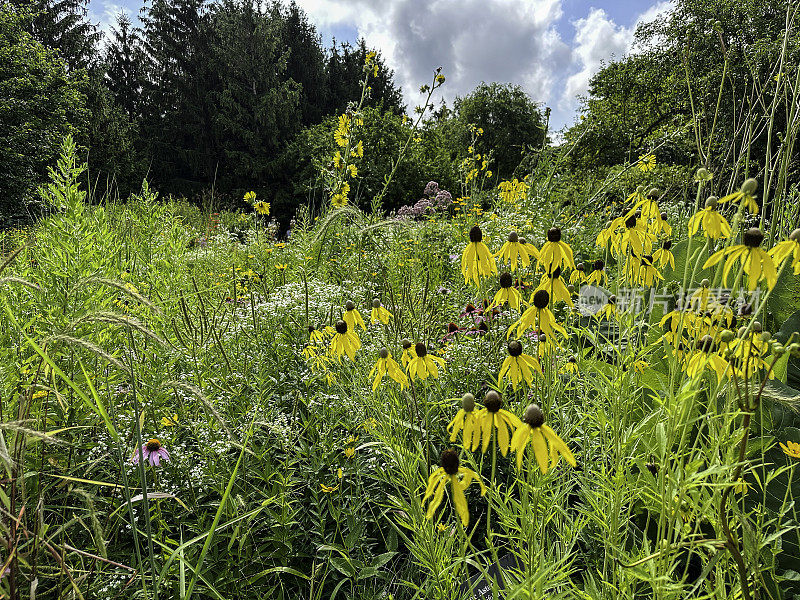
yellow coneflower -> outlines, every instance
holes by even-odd
[[[497,443],[502,455],[506,456],[509,448],[511,436],[520,423],[519,419],[512,413],[502,408],[503,402],[498,392],[491,390],[485,395],[484,406],[476,415],[476,420],[478,428],[477,435],[473,435],[473,451],[477,449],[482,439],[482,446],[481,451],[485,453],[489,446],[494,430],[497,430]]]
[[[310,342],[317,343],[325,343],[326,331],[317,330],[314,326],[310,325],[308,326],[309,338]]]
[[[256,197],[256,193],[254,191],[250,191],[244,194],[243,200],[251,204],[255,201]]]
[[[426,513],[426,518],[432,519],[435,512],[442,502],[446,484],[449,480],[451,487],[451,491],[454,507],[461,520],[463,526],[467,527],[469,520],[469,511],[464,491],[474,480],[479,483],[481,490],[481,495],[485,495],[486,489],[479,475],[469,468],[461,467],[458,453],[454,450],[450,449],[442,452],[440,460],[440,467],[430,475],[425,494],[422,501],[423,505],[430,498],[431,500]]]
[[[566,331],[561,325],[557,323],[554,315],[548,307],[550,299],[549,293],[545,290],[540,289],[534,292],[532,299],[531,306],[521,315],[520,319],[510,326],[507,335],[508,338],[516,328],[516,336],[519,337],[528,329],[535,328],[545,333],[548,339],[554,336],[554,332],[558,331],[562,336],[566,337]]]
[[[572,270],[570,274],[569,281],[570,284],[580,284],[586,282],[587,278],[585,271],[584,263],[576,263],[576,268]]]
[[[729,365],[717,352],[717,347],[710,335],[706,335],[697,342],[697,349],[688,362],[686,366],[686,372],[688,376],[693,378],[698,376],[706,370],[710,370],[716,373],[718,382],[721,382],[728,370]]]
[[[442,358],[428,354],[426,344],[419,342],[414,346],[415,357],[408,362],[407,371],[412,379],[417,378],[423,380],[431,376],[438,379],[438,371],[437,362],[440,368],[444,368],[445,363]]]
[[[382,305],[379,299],[374,299],[372,305],[373,307],[371,313],[371,323],[374,324],[379,322],[384,324],[384,325],[388,324],[393,315],[386,309]]]
[[[465,281],[465,285],[472,281],[476,286],[480,286],[480,277],[487,277],[494,273],[497,273],[497,267],[493,256],[483,241],[483,235],[481,230],[478,226],[474,226],[469,233],[469,237],[470,241],[462,253],[461,266]]]
[[[361,346],[361,342],[353,330],[349,328],[345,321],[341,320],[336,322],[335,329],[335,333],[332,338],[330,344],[330,350],[332,355],[339,361],[344,353],[352,360],[354,360],[355,354]]]
[[[604,318],[609,321],[616,318],[618,314],[618,309],[616,305],[616,300],[617,300],[615,295],[608,296],[607,302],[602,309],[595,314],[595,315],[598,320],[602,320]]]
[[[632,253],[638,256],[651,253],[655,236],[647,230],[646,225],[642,219],[640,212],[634,211],[630,211],[624,221],[624,228],[621,233],[612,239],[612,252],[616,255],[625,255],[629,247]]]
[[[577,362],[577,358],[574,356],[570,356],[565,364],[563,368],[565,372],[575,375],[579,374],[579,370]]]
[[[265,216],[269,215],[270,211],[270,204],[263,201],[259,201],[254,204],[254,208],[258,214]]]
[[[561,278],[562,268],[557,268],[553,271],[542,276],[536,290],[541,289],[550,291],[555,301],[562,301],[570,306],[574,306],[570,292],[566,285]]]
[[[401,343],[403,350],[401,357],[401,363],[405,369],[407,368],[412,359],[416,358],[416,354],[415,352],[413,343],[408,339],[404,339]]]
[[[785,446],[781,441],[779,444],[784,453],[791,458],[800,459],[800,443],[795,442],[788,440],[787,441]]]
[[[772,289],[777,282],[777,272],[772,257],[764,250],[759,247],[764,238],[764,234],[757,228],[750,228],[743,235],[742,244],[736,245],[721,249],[712,255],[703,265],[703,269],[716,265],[725,257],[727,257],[723,271],[723,280],[727,282],[729,272],[737,260],[741,260],[748,277],[748,286],[749,290],[755,290],[760,280],[766,281],[768,288]]]
[[[655,169],[656,163],[656,158],[654,154],[649,153],[639,157],[637,164],[640,171],[645,172],[649,172]]]
[[[523,348],[520,342],[516,340],[511,340],[507,345],[508,354],[501,367],[498,377],[498,382],[502,384],[503,379],[507,377],[511,382],[515,391],[519,385],[524,380],[530,387],[533,383],[533,373],[541,374],[541,367],[537,359],[533,357],[523,353]]]
[[[487,311],[496,306],[500,307],[507,303],[512,308],[519,311],[521,303],[521,296],[518,290],[513,287],[513,277],[507,272],[501,275],[499,279],[500,285],[500,289],[495,295],[492,301],[487,307]]]
[[[673,253],[671,251],[672,241],[668,239],[662,242],[662,246],[654,252],[653,257],[654,261],[658,263],[658,267],[664,269],[668,264],[674,271],[675,265],[675,261]]]
[[[731,234],[731,229],[727,220],[717,211],[716,207],[718,202],[717,198],[712,196],[707,199],[704,208],[691,217],[688,226],[690,235],[695,235],[702,224],[704,235],[710,239],[729,238]]]
[[[560,228],[554,227],[547,231],[547,241],[542,247],[539,254],[539,264],[545,272],[550,272],[559,267],[564,268],[568,267],[574,270],[575,266],[573,252],[569,245],[562,241],[562,234]]]
[[[475,410],[475,399],[473,394],[469,393],[465,393],[462,398],[462,406],[453,419],[447,426],[447,430],[450,431],[450,443],[455,442],[460,431],[463,431],[462,440],[463,446],[468,449],[472,448],[474,444],[474,436],[479,434]]]
[[[640,257],[631,255],[626,263],[625,270],[626,279],[632,284],[637,285],[642,285],[646,287],[651,287],[655,279],[663,280],[663,277],[653,265],[654,258],[650,255],[644,255]]]
[[[577,463],[572,453],[563,441],[545,422],[543,411],[537,404],[530,404],[526,409],[521,423],[514,435],[511,442],[511,449],[517,452],[517,468],[521,470],[524,454],[529,442],[533,450],[535,458],[542,473],[546,474],[549,470],[557,465],[560,454],[573,468],[577,467]]]
[[[383,377],[387,374],[395,381],[400,384],[401,390],[408,385],[408,379],[398,363],[393,359],[391,354],[387,348],[382,348],[379,353],[379,358],[370,373],[370,377],[374,377],[372,388],[374,392],[380,384]]]
[[[718,200],[721,203],[725,203],[729,201],[738,202],[740,201],[753,215],[757,214],[759,209],[755,199],[754,193],[756,190],[758,185],[756,179],[750,178],[743,183],[739,191],[735,192],[724,197]]]
[[[345,311],[343,314],[342,318],[347,324],[351,331],[355,331],[356,325],[360,325],[364,331],[366,330],[366,326],[360,312],[355,307],[355,305],[352,301],[348,300],[345,305]]]
[[[605,270],[605,261],[599,259],[593,262],[593,269],[587,277],[587,284],[590,285],[594,284],[599,285],[605,284],[607,280],[607,276]]]
[[[517,270],[518,261],[524,267],[528,267],[531,261],[531,257],[538,259],[538,251],[533,245],[521,243],[517,232],[512,231],[509,235],[507,240],[495,255],[500,258],[500,263],[509,263],[511,271]]]
[[[777,244],[774,248],[770,249],[769,253],[775,261],[776,267],[780,266],[787,258],[791,258],[791,264],[795,275],[800,275],[800,229],[795,229],[789,236],[788,240]]]

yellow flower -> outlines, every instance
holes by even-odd
[[[540,407],[536,404],[532,404],[527,407],[520,425],[512,439],[511,449],[517,453],[517,468],[521,470],[524,453],[529,442],[533,449],[534,455],[541,472],[545,474],[558,463],[559,455],[563,456],[568,463],[574,468],[578,465],[570,450],[557,434],[545,423],[544,415]]]
[[[586,282],[587,278],[585,271],[585,267],[583,263],[577,263],[576,268],[571,271],[569,279],[569,284],[580,284]]]
[[[327,493],[331,493],[339,489],[339,485],[333,486],[327,486],[321,483],[320,482],[320,486],[323,492]]]
[[[656,250],[653,255],[654,261],[658,263],[658,267],[664,269],[668,264],[674,271],[675,265],[675,261],[673,253],[671,252],[672,240],[666,240],[662,243],[662,247]]]
[[[795,442],[787,440],[786,445],[781,442],[779,444],[784,453],[791,458],[800,459],[800,443]]]
[[[766,281],[768,288],[772,289],[777,282],[777,272],[772,257],[765,251],[759,247],[764,238],[764,234],[757,228],[750,228],[743,235],[743,244],[735,245],[722,249],[713,254],[703,265],[703,269],[713,266],[721,262],[722,258],[727,257],[723,271],[723,279],[726,283],[729,273],[737,259],[741,260],[748,277],[748,286],[750,290],[755,290],[760,280]]]
[[[354,447],[350,446],[348,446],[344,451],[345,456],[349,459],[353,457],[356,451]]]
[[[403,351],[401,357],[401,363],[405,369],[407,368],[412,359],[416,358],[416,354],[413,343],[409,340],[405,339],[402,342]]]
[[[706,202],[705,208],[693,215],[690,220],[688,225],[690,235],[695,235],[702,224],[704,235],[710,239],[729,238],[731,234],[731,229],[727,220],[716,210],[717,201],[715,197],[710,197]]]
[[[430,376],[438,379],[438,373],[437,362],[440,368],[444,368],[445,363],[442,358],[428,354],[426,345],[420,342],[415,345],[414,349],[415,357],[410,360],[407,367],[408,373],[412,379],[417,378],[423,380]]]
[[[501,367],[498,378],[500,384],[506,376],[511,382],[515,391],[523,379],[530,387],[533,383],[533,373],[541,374],[541,367],[538,361],[533,357],[523,353],[523,349],[521,343],[516,340],[511,340],[507,346],[508,354]]]
[[[656,159],[655,155],[651,154],[647,154],[639,157],[638,163],[638,167],[641,171],[646,172],[652,171],[655,167],[656,163]]]
[[[282,263],[277,263],[276,262],[275,267],[277,270],[284,270],[288,268],[288,264]]]
[[[447,481],[451,486],[451,495],[455,509],[461,520],[463,526],[467,527],[469,520],[469,512],[464,491],[471,484],[473,480],[478,482],[481,488],[481,495],[485,495],[486,489],[479,475],[472,470],[464,467],[460,467],[460,462],[457,452],[453,450],[446,450],[441,453],[440,467],[430,475],[425,494],[422,501],[423,505],[430,497],[430,501],[425,518],[432,519],[436,510],[442,503]]]
[[[618,310],[616,304],[616,295],[612,295],[608,297],[606,305],[599,311],[594,316],[599,320],[605,319],[610,321],[618,315]]]
[[[326,335],[326,332],[317,330],[311,325],[308,328],[309,334],[309,338],[310,342],[319,343],[324,343]]]
[[[492,274],[497,272],[497,268],[494,258],[486,245],[482,241],[482,231],[478,226],[474,226],[469,233],[470,243],[467,245],[462,254],[461,265],[462,273],[465,279],[465,285],[471,281],[478,287],[480,284],[480,277],[487,277]]]
[[[166,427],[172,427],[178,424],[178,414],[172,414],[171,417],[164,416],[161,420],[161,424]]]
[[[508,273],[504,273],[499,277],[500,289],[495,295],[492,301],[487,308],[487,311],[496,306],[502,306],[507,303],[512,308],[519,311],[521,302],[521,296],[518,290],[513,287],[513,277]]]
[[[753,195],[757,188],[757,181],[751,177],[743,183],[739,191],[732,193],[718,200],[721,203],[725,203],[729,201],[740,201],[753,215],[757,214],[759,209],[757,204]]]
[[[347,324],[350,330],[355,331],[357,325],[361,326],[363,330],[366,330],[366,326],[362,317],[352,301],[348,300],[345,306],[345,311],[342,318]]]
[[[472,451],[476,450],[482,439],[481,452],[486,452],[496,428],[497,434],[496,440],[503,457],[507,454],[510,444],[511,436],[520,424],[519,419],[513,414],[502,408],[503,402],[498,392],[491,390],[485,395],[484,406],[476,415],[476,422],[477,430],[473,437]]]
[[[529,187],[526,183],[518,181],[516,178],[511,181],[503,181],[498,185],[498,189],[500,192],[500,199],[505,202],[510,203],[514,203],[526,196],[529,189]]]
[[[568,289],[561,278],[561,269],[560,267],[549,273],[542,275],[539,285],[537,286],[537,290],[543,289],[551,292],[555,301],[562,301],[570,306],[574,306]]]
[[[355,354],[361,346],[361,342],[353,330],[350,329],[345,321],[339,320],[335,326],[335,333],[332,338],[330,344],[330,353],[339,361],[344,353],[352,360],[354,360]]]
[[[513,231],[509,234],[508,241],[506,241],[495,256],[500,257],[501,263],[509,263],[512,271],[516,270],[518,261],[525,267],[529,267],[532,257],[538,260],[539,256],[538,250],[532,244],[522,243],[519,238],[517,232]]]
[[[555,227],[548,230],[547,235],[547,240],[540,250],[538,262],[545,272],[553,271],[557,266],[562,268],[569,267],[575,270],[575,266],[572,249],[565,242],[561,241],[561,230]]]
[[[462,407],[453,419],[447,426],[447,430],[450,431],[450,443],[455,442],[459,432],[463,430],[462,440],[464,448],[472,448],[474,441],[474,436],[478,434],[478,429],[475,412],[475,397],[470,393],[466,393],[462,398]]]
[[[380,299],[373,299],[373,307],[371,313],[371,323],[375,324],[379,322],[384,324],[384,325],[388,324],[393,315],[381,305]]]
[[[256,197],[256,193],[254,191],[250,191],[245,194],[243,199],[247,202],[252,204]]]
[[[349,173],[350,177],[356,177],[358,173],[357,168],[354,164],[349,164],[347,168]]]
[[[261,215],[269,215],[270,211],[270,203],[262,201],[257,201],[254,205],[256,212]]]
[[[528,329],[538,327],[538,330],[546,334],[548,341],[554,335],[554,331],[558,331],[561,335],[566,337],[566,330],[556,322],[555,317],[552,312],[548,307],[550,296],[548,291],[539,289],[533,295],[532,300],[532,304],[508,330],[507,337],[516,329],[516,336],[519,337]]]
[[[788,240],[779,243],[773,248],[769,252],[776,264],[776,267],[781,265],[786,259],[791,257],[793,269],[795,275],[800,275],[800,229],[795,229],[790,235]]]
[[[386,348],[382,348],[379,354],[379,358],[375,365],[370,373],[370,377],[374,377],[372,388],[374,392],[380,384],[384,375],[388,374],[393,380],[400,384],[401,390],[408,385],[408,379],[398,363],[393,359],[391,354]]]
[[[698,341],[698,347],[696,351],[689,360],[686,366],[686,372],[688,376],[693,378],[699,376],[706,370],[710,370],[716,372],[718,383],[720,383],[728,371],[729,364],[716,352],[717,349],[711,336],[706,335]]]
[[[605,270],[605,262],[599,258],[593,264],[593,269],[587,277],[586,281],[588,285],[596,284],[597,285],[603,285],[607,280],[607,276]]]

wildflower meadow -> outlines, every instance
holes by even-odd
[[[226,206],[211,192],[200,200],[163,193],[147,179],[126,198],[98,190],[78,141],[68,132],[35,195],[36,220],[0,231],[0,598],[323,599],[800,599],[800,197],[795,143],[800,129],[800,78],[790,50],[753,92],[747,115],[720,145],[713,126],[730,91],[726,71],[678,131],[693,150],[689,161],[670,158],[676,133],[642,144],[602,177],[591,178],[569,161],[589,129],[555,143],[546,138],[513,173],[498,173],[488,125],[469,123],[450,175],[403,190],[404,203],[387,209],[433,119],[435,100],[448,83],[446,69],[433,69],[416,113],[397,119],[402,136],[391,153],[371,133],[370,95],[383,64],[372,50],[359,57],[357,95],[322,128],[314,160],[316,191],[287,215],[274,197],[253,185]],[[782,42],[795,51],[796,6]],[[373,188],[363,178],[380,160],[386,169]],[[770,139],[765,157],[748,154],[762,133]]]

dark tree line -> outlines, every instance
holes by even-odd
[[[71,130],[87,153],[90,182],[98,195],[109,193],[125,197],[147,177],[163,193],[195,197],[213,186],[220,197],[237,197],[242,190],[258,188],[267,192],[285,180],[283,152],[301,130],[343,110],[359,94],[362,64],[369,50],[363,40],[355,44],[337,43],[326,49],[314,26],[295,2],[230,0],[154,0],[141,10],[141,25],[121,13],[107,41],[87,16],[87,0],[0,0],[2,47],[12,48],[20,63],[14,73],[47,84],[40,72],[44,62],[62,85],[38,90],[64,109],[54,113],[53,139]],[[5,215],[22,211],[23,199],[41,179],[54,154],[55,146],[36,149],[37,139],[23,141],[17,136],[18,146],[8,152],[25,166],[5,176],[14,180],[2,187],[15,192],[0,207]],[[379,69],[367,104],[398,115],[405,111],[401,95],[393,81],[393,74],[378,56]],[[19,113],[4,125],[28,131],[42,125],[37,105],[18,105]],[[22,89],[2,94],[13,98]]]

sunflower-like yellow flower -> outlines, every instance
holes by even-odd
[[[497,267],[493,256],[486,245],[482,242],[483,236],[482,231],[478,226],[474,226],[469,233],[470,242],[463,251],[461,262],[462,273],[465,279],[465,285],[471,281],[477,286],[479,286],[481,277],[487,277],[494,273],[497,273]]]
[[[653,265],[654,259],[652,255],[646,255],[639,257],[631,255],[626,263],[625,270],[625,274],[628,282],[634,285],[641,285],[647,287],[651,287],[655,279],[663,280],[663,277]]]
[[[627,215],[623,223],[624,225],[620,233],[616,233],[612,238],[612,253],[616,255],[625,255],[629,248],[633,254],[638,256],[651,253],[653,244],[655,240],[655,235],[648,231],[645,220],[641,218],[641,212],[631,210]]]
[[[409,339],[404,339],[401,343],[403,350],[401,357],[401,363],[405,369],[409,364],[416,356],[413,343]]]
[[[519,182],[516,178],[511,181],[503,181],[498,185],[498,189],[500,192],[500,199],[505,202],[510,203],[514,203],[525,197],[530,187],[524,182]]]
[[[440,368],[444,368],[445,363],[442,358],[428,354],[426,345],[420,342],[415,345],[414,350],[416,355],[408,364],[407,368],[409,375],[412,379],[417,378],[422,380],[426,379],[430,376],[438,379],[438,372],[437,362]]]
[[[524,267],[529,267],[532,257],[538,260],[539,256],[538,250],[532,244],[522,243],[516,231],[512,231],[509,235],[507,240],[495,255],[500,258],[500,263],[509,263],[511,271],[516,270],[519,262]]]
[[[432,519],[436,510],[442,503],[447,482],[451,485],[451,494],[454,507],[461,520],[463,526],[467,527],[469,520],[469,511],[464,491],[474,480],[479,483],[481,490],[481,495],[485,495],[486,489],[479,475],[469,468],[461,467],[458,453],[454,450],[450,449],[442,452],[440,460],[440,467],[430,475],[425,494],[422,501],[423,505],[430,498],[431,500],[426,513],[426,518]]]
[[[371,323],[375,324],[379,322],[384,324],[384,325],[388,324],[393,315],[386,309],[382,305],[379,299],[374,299],[372,305],[373,307],[371,313]]]
[[[658,264],[658,268],[665,268],[668,264],[674,271],[675,267],[675,261],[673,253],[671,251],[672,241],[668,239],[662,242],[662,246],[653,253],[653,259]]]
[[[362,345],[358,337],[352,329],[350,329],[345,321],[341,320],[336,322],[335,327],[335,333],[332,338],[330,344],[330,353],[339,361],[344,353],[352,360],[354,360],[355,354]]]
[[[732,367],[735,374],[742,378],[750,378],[758,371],[762,369],[768,369],[768,365],[763,357],[767,354],[770,346],[762,339],[760,327],[757,332],[754,327],[747,335],[736,337],[729,331],[725,331],[720,337],[724,351],[724,355]],[[770,378],[775,376],[774,372],[770,372]]]
[[[781,442],[779,444],[784,453],[791,458],[800,459],[800,443],[795,442],[787,440],[786,445]]]
[[[487,308],[487,312],[496,306],[502,306],[507,303],[512,308],[518,311],[520,310],[521,300],[520,292],[513,286],[513,279],[510,273],[505,272],[499,277],[500,289],[495,295],[492,301]]]
[[[566,285],[561,278],[562,268],[557,268],[553,271],[542,275],[540,282],[536,289],[543,289],[551,292],[555,301],[562,301],[570,306],[574,306],[570,293]]]
[[[585,267],[583,263],[576,263],[576,268],[571,271],[569,279],[569,284],[577,284],[579,285],[587,281],[587,277],[585,271]]]
[[[345,305],[345,311],[342,318],[347,324],[350,331],[355,331],[357,325],[361,326],[363,330],[366,330],[366,325],[359,311],[355,307],[355,305],[352,301],[348,300]]]
[[[607,281],[607,275],[605,271],[605,262],[600,259],[593,262],[593,269],[587,277],[586,281],[588,285],[596,284],[597,285],[604,285]]]
[[[474,436],[479,435],[479,431],[475,411],[475,399],[473,394],[469,393],[465,393],[462,398],[462,406],[457,413],[453,420],[448,424],[447,429],[450,433],[450,443],[455,442],[460,431],[463,431],[462,440],[464,448],[469,449],[473,447],[474,443]]]
[[[736,261],[741,260],[748,277],[748,286],[749,290],[755,290],[761,280],[766,281],[768,288],[772,289],[777,282],[777,272],[772,257],[764,250],[759,247],[764,238],[764,234],[757,228],[750,228],[743,235],[743,244],[735,245],[722,249],[713,254],[703,265],[704,269],[718,264],[723,258],[727,257],[723,271],[723,280],[727,282],[729,273]]]
[[[393,359],[391,353],[385,348],[381,348],[378,360],[370,373],[370,377],[374,377],[372,389],[375,391],[381,383],[383,377],[387,374],[395,381],[400,384],[401,390],[408,385],[408,379],[398,363]]]
[[[695,235],[702,224],[704,235],[710,239],[729,238],[731,234],[731,228],[726,218],[717,211],[717,198],[712,196],[707,199],[705,204],[705,208],[699,211],[690,218],[688,225],[690,235]]]
[[[549,291],[544,290],[536,290],[533,295],[531,305],[521,316],[520,319],[511,325],[507,333],[507,339],[516,329],[516,336],[520,337],[527,329],[536,328],[540,331],[544,332],[548,340],[552,340],[555,331],[559,332],[562,336],[566,337],[566,331],[561,325],[557,323],[554,315],[548,307],[550,299]]]
[[[548,230],[547,235],[547,240],[540,250],[538,262],[545,272],[549,272],[554,270],[559,267],[562,269],[568,267],[574,270],[575,266],[573,252],[569,245],[562,241],[562,233],[560,228],[555,227]]]
[[[656,159],[655,154],[649,153],[644,155],[639,156],[638,160],[637,165],[640,171],[645,172],[649,172],[655,169],[656,163]]]
[[[243,200],[251,204],[255,201],[256,197],[256,193],[254,191],[250,191],[244,194]]]
[[[759,207],[755,200],[754,192],[756,191],[758,185],[756,179],[750,178],[743,183],[739,191],[732,193],[718,200],[721,203],[725,203],[729,201],[740,202],[754,215],[758,213]]]
[[[795,275],[800,275],[800,228],[794,230],[786,241],[778,243],[775,247],[769,250],[769,253],[775,261],[776,267],[781,265],[787,258],[791,258],[791,264]]]
[[[511,340],[507,346],[508,354],[501,367],[498,378],[500,384],[507,377],[511,382],[515,391],[524,379],[529,387],[533,384],[533,373],[541,374],[542,369],[537,359],[533,357],[523,353],[523,348],[521,343],[516,340]]]
[[[263,201],[259,201],[254,203],[254,208],[258,214],[265,216],[270,215],[270,203],[268,203]]]
[[[689,360],[686,366],[686,372],[688,376],[693,378],[699,376],[706,370],[710,370],[716,373],[719,384],[728,372],[729,364],[717,352],[717,347],[710,335],[705,335],[697,342],[697,350]]]
[[[487,451],[495,429],[497,433],[497,443],[502,455],[506,456],[510,446],[511,435],[520,424],[519,419],[512,413],[502,408],[503,402],[498,392],[491,390],[486,394],[484,401],[484,408],[480,409],[476,415],[478,430],[477,435],[473,435],[473,451],[477,449],[482,439],[481,453]]]
[[[545,474],[558,463],[560,454],[573,468],[577,467],[577,463],[572,453],[563,441],[545,422],[543,411],[537,404],[530,404],[526,409],[521,423],[514,435],[511,442],[511,449],[517,453],[517,468],[521,470],[524,454],[529,442],[541,472]]]
[[[618,316],[618,309],[616,304],[616,300],[617,300],[615,295],[608,296],[607,302],[602,309],[595,313],[595,317],[599,320],[605,319],[610,321]]]
[[[309,337],[309,341],[315,343],[324,343],[328,332],[317,330],[314,326],[310,325],[308,327]]]

